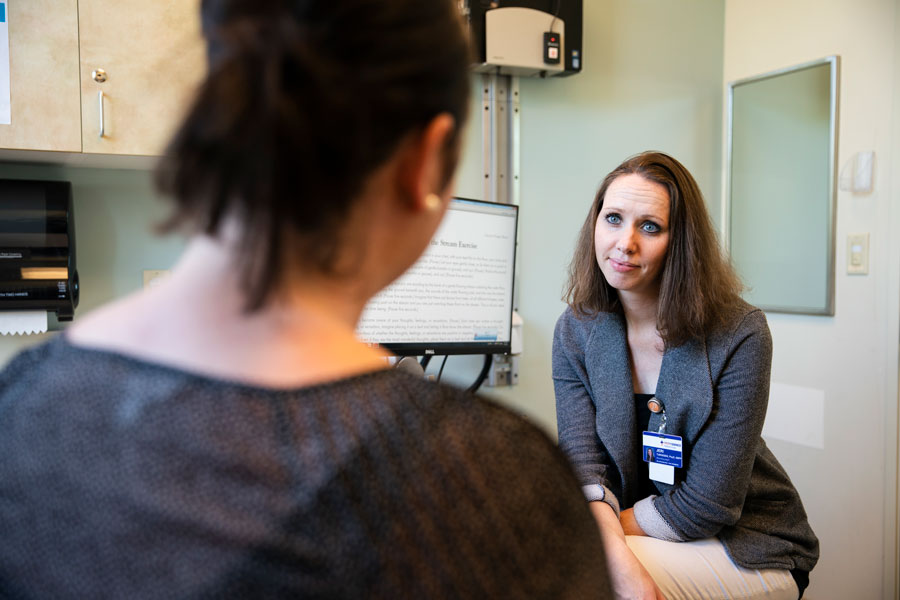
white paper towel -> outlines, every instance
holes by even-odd
[[[48,332],[48,313],[45,311],[0,311],[0,334],[5,335],[24,335]]]

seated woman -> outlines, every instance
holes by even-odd
[[[557,323],[553,346],[553,366],[560,445],[574,463],[593,513],[604,532],[607,557],[616,593],[621,597],[681,599],[718,598],[799,598],[818,557],[818,544],[794,486],[761,437],[769,391],[771,340],[764,313],[739,299],[740,282],[720,250],[698,186],[688,171],[669,155],[649,151],[626,160],[604,179],[584,223],[570,270],[567,298],[569,307]]]
[[[172,226],[186,228],[193,238],[166,283],[97,310],[48,343],[17,356],[0,375],[0,596],[7,598],[573,598],[606,597],[607,575],[595,560],[603,545],[566,458],[544,434],[509,411],[459,391],[386,368],[385,354],[356,340],[356,322],[369,299],[412,264],[429,243],[447,207],[469,98],[469,46],[454,0],[203,0],[202,12],[210,69],[160,171],[161,187],[175,198]]]

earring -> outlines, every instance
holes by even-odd
[[[425,208],[430,211],[435,211],[439,209],[442,203],[441,199],[438,195],[434,193],[430,193],[425,197],[424,202]]]

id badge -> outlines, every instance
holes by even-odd
[[[683,444],[681,436],[677,436],[643,431],[642,450],[643,460],[648,463],[650,479],[671,485],[674,485],[674,469],[683,467]]]

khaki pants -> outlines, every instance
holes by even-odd
[[[734,564],[728,556],[721,542],[714,538],[678,543],[640,536],[625,536],[628,546],[648,571],[667,600],[723,600],[742,599],[797,600],[799,593],[796,583],[788,570],[772,569],[755,570],[743,568]]]

